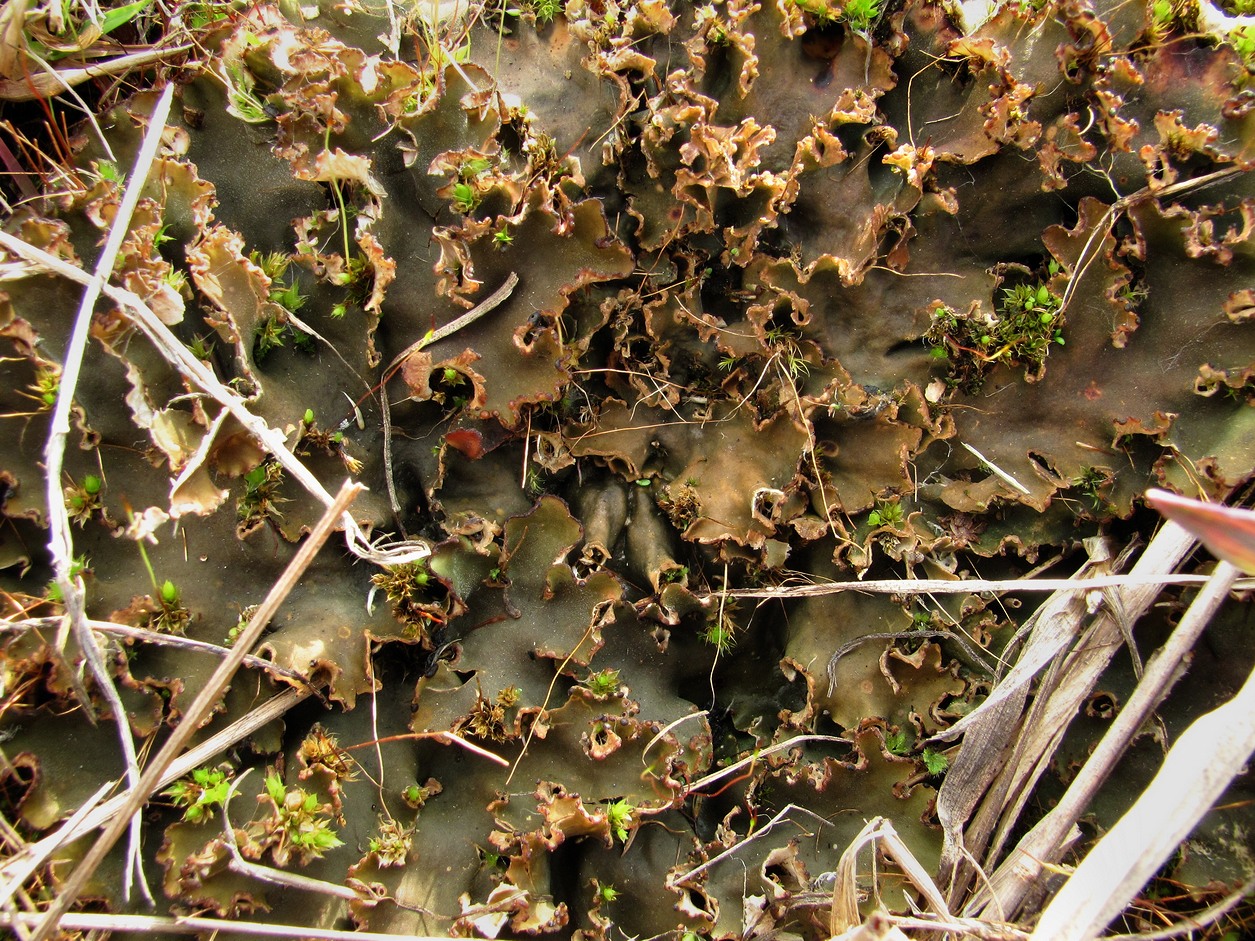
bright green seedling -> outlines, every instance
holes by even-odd
[[[606,807],[607,818],[611,831],[620,842],[626,842],[630,829],[635,823],[635,817],[636,807],[625,799],[620,799]]]
[[[214,344],[197,335],[188,345],[188,349],[198,360],[205,361],[209,360],[213,354]]]
[[[182,779],[163,791],[163,795],[169,797],[174,805],[184,809],[183,820],[200,824],[208,820],[217,807],[223,806],[232,794],[234,787],[223,770],[205,767],[194,770],[189,778]]]
[[[843,15],[853,32],[864,34],[868,34],[881,15],[881,10],[879,0],[847,0]]]
[[[596,699],[607,699],[618,693],[620,689],[620,674],[618,670],[612,669],[604,669],[598,672],[590,673],[583,683]]]
[[[932,311],[932,322],[923,339],[933,347],[933,356],[951,361],[951,382],[971,391],[979,388],[985,372],[995,363],[1024,367],[1028,372],[1040,371],[1052,347],[1065,345],[1061,315],[1062,299],[1053,293],[1045,283],[1017,285],[1003,290],[998,314],[989,315],[978,310],[964,314],[940,304]],[[1047,269],[1051,277],[1059,271],[1058,264],[1052,261]]]
[[[559,13],[565,12],[563,0],[530,0],[529,5],[534,14],[537,23],[542,25],[550,23]]]
[[[947,770],[949,762],[945,755],[935,751],[931,748],[925,748],[921,756],[922,760],[930,775],[941,775]]]
[[[100,507],[100,495],[103,484],[102,478],[89,474],[84,477],[82,484],[72,484],[65,488],[65,501],[67,513],[71,521],[81,527],[86,525]]]
[[[702,639],[708,644],[715,647],[717,652],[721,654],[730,650],[736,646],[737,640],[734,626],[727,618],[714,620],[706,625],[702,633]]]
[[[598,884],[597,894],[600,901],[607,904],[616,901],[620,894],[613,885],[608,884],[604,885]]]
[[[38,366],[32,382],[26,386],[26,391],[19,392],[23,397],[32,401],[37,405],[37,411],[32,413],[10,413],[2,417],[21,417],[26,415],[49,411],[54,407],[59,393],[60,375],[59,367],[51,364]]]
[[[459,182],[454,185],[452,206],[455,211],[463,215],[467,215],[473,212],[479,205],[480,199],[474,187],[466,182]]]
[[[401,793],[402,799],[411,809],[420,810],[429,798],[440,792],[441,786],[432,778],[424,785],[413,783],[404,788]]]
[[[282,515],[277,508],[277,504],[286,502],[286,498],[280,497],[278,493],[284,476],[282,466],[272,460],[268,460],[242,475],[246,490],[237,503],[237,519],[243,525],[250,525],[261,521],[268,517],[282,520]]]
[[[876,508],[869,513],[868,522],[870,527],[875,528],[886,526],[892,527],[898,526],[904,521],[905,515],[901,503],[896,501],[877,501]]]
[[[280,842],[275,851],[276,859],[281,860],[289,853],[294,853],[303,861],[319,858],[328,851],[344,845],[331,825],[332,821],[326,814],[328,807],[319,800],[318,796],[299,787],[285,787],[278,774],[272,773],[265,778],[266,795],[274,807],[274,819],[280,831]]]
[[[886,749],[891,755],[900,756],[906,755],[909,751],[911,746],[908,742],[906,732],[901,729],[896,729],[887,733],[884,739]]]
[[[171,580],[167,579],[158,588],[158,610],[150,622],[150,628],[164,633],[183,635],[191,618],[190,611],[183,605],[180,590]]]

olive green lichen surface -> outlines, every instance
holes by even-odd
[[[580,0],[452,5],[422,2],[385,10],[257,4],[221,20],[200,66],[173,73],[175,104],[113,272],[333,493],[347,477],[368,487],[350,509],[365,531],[429,546],[426,558],[384,568],[355,558],[333,537],[290,594],[199,740],[291,687],[316,694],[164,792],[143,820],[159,910],[422,935],[825,938],[836,858],[871,816],[887,817],[925,868],[936,867],[943,842],[934,807],[951,746],[926,742],[980,702],[1026,612],[989,596],[830,595],[767,601],[722,593],[866,577],[1018,577],[1042,561],[1074,565],[1086,537],[1148,529],[1138,495],[1152,484],[1220,499],[1250,479],[1255,458],[1255,58],[1246,34],[1216,42],[1156,3],[1006,4],[988,13],[926,2]],[[108,298],[98,304],[71,415],[62,487],[90,619],[132,631],[97,635],[138,742],[159,745],[220,660],[180,639],[230,646],[324,510],[241,422],[173,366]],[[87,681],[87,715],[76,700],[77,647],[55,648],[62,599],[49,587],[43,450],[80,288],[50,272],[23,270],[0,293],[0,586],[11,619],[45,618],[43,632],[4,635],[1,794],[5,817],[33,840],[124,770],[107,700]],[[16,210],[5,229],[73,266],[93,270],[158,94],[144,91],[98,117],[103,139],[84,129],[71,186]],[[1191,887],[1237,878],[1249,863],[1250,790],[1226,819],[1210,818],[1174,874]],[[1223,696],[1187,679],[1096,808],[1094,824],[1109,824],[1153,771],[1157,744]],[[1104,727],[1099,697],[1044,780],[1042,802],[1064,785]],[[85,895],[109,912],[142,910],[123,898],[119,847]],[[339,894],[291,887],[239,867],[234,858],[324,881]],[[1210,656],[1249,660],[1249,640],[1232,613]],[[84,847],[73,843],[45,870],[48,893]],[[1135,681],[1119,662],[1103,690],[1118,703]],[[891,867],[879,890],[890,909],[909,908]],[[1226,690],[1242,683],[1237,668],[1210,674]]]

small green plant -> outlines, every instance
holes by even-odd
[[[607,699],[617,694],[620,689],[620,671],[608,668],[590,674],[584,681],[584,685],[596,699]]]
[[[41,364],[36,370],[34,380],[26,387],[30,394],[22,393],[24,397],[32,400],[37,404],[40,412],[50,410],[55,404],[59,393],[60,373],[60,368],[52,364]]]
[[[234,645],[243,631],[247,626],[252,617],[256,612],[258,605],[251,605],[242,610],[235,626],[230,629],[227,636],[224,641],[225,645],[229,647]]]
[[[629,831],[635,822],[636,807],[625,799],[620,799],[612,804],[608,805],[606,809],[607,821],[614,836],[621,842],[627,842]]]
[[[453,193],[452,208],[460,214],[467,215],[473,212],[480,205],[480,198],[474,187],[468,183],[460,181],[454,184]]]
[[[343,845],[331,825],[332,821],[327,814],[331,808],[319,800],[318,796],[299,787],[286,787],[277,773],[270,773],[265,780],[266,797],[273,806],[274,823],[278,841],[272,851],[277,863],[282,865],[291,854],[303,862],[321,857],[325,852]]]
[[[809,375],[809,365],[804,358],[797,341],[798,337],[782,327],[771,327],[765,333],[766,344],[774,356],[778,357],[794,382]]]
[[[1091,467],[1084,467],[1079,476],[1072,480],[1072,486],[1081,494],[1087,498],[1093,510],[1098,511],[1104,510],[1107,506],[1103,491],[1111,484],[1112,476],[1110,472],[1101,468]]]
[[[191,618],[190,612],[182,603],[181,592],[171,580],[167,579],[159,586],[157,602],[159,609],[149,623],[149,628],[164,633],[183,635]]]
[[[881,15],[880,0],[848,0],[842,14],[853,32],[864,34],[868,34]]]
[[[493,237],[494,246],[503,251],[513,244],[514,239],[508,223],[503,223],[501,227],[494,232]]]
[[[723,653],[733,649],[737,642],[735,626],[728,617],[717,618],[707,623],[701,634],[703,641],[716,648],[716,652]]]
[[[943,774],[947,770],[949,762],[947,757],[939,752],[935,751],[931,747],[926,747],[922,753],[921,758],[929,774],[934,776]]]
[[[392,566],[383,571],[372,576],[371,581],[374,586],[383,590],[390,603],[395,607],[401,608],[431,600],[426,590],[430,582],[430,574],[425,560],[421,560]]]
[[[904,520],[905,516],[903,508],[899,501],[885,500],[887,501],[877,501],[876,507],[869,513],[868,520],[870,528],[876,528],[884,526],[893,527],[900,526]]]
[[[547,24],[553,20],[555,16],[564,11],[564,0],[530,0],[528,5],[533,13],[538,24]]]
[[[910,749],[910,745],[907,740],[907,736],[905,731],[901,729],[896,729],[889,732],[885,735],[884,741],[886,749],[890,754],[897,756],[904,756]]]
[[[225,771],[217,768],[196,768],[189,778],[182,779],[163,791],[163,795],[169,797],[175,806],[183,808],[183,820],[195,823],[202,823],[209,819],[214,810],[224,804],[231,795],[233,787]]]
[[[287,254],[277,251],[263,254],[255,250],[250,252],[249,259],[253,264],[257,265],[271,282],[276,282],[283,278],[289,266],[291,259]]]
[[[814,17],[820,25],[841,20],[847,21],[851,30],[857,33],[868,33],[881,14],[880,0],[847,0],[843,5],[826,0],[791,0],[797,7]]]
[[[683,583],[688,577],[690,569],[687,566],[680,565],[662,570],[659,574],[659,579],[662,584],[672,584]]]
[[[268,459],[243,475],[245,491],[237,503],[237,519],[243,525],[251,525],[269,518],[283,519],[277,505],[287,501],[278,494],[284,475],[282,467],[275,461]]]
[[[1230,31],[1227,37],[1227,42],[1237,53],[1248,73],[1244,78],[1243,85],[1250,77],[1249,73],[1255,72],[1255,26],[1245,24],[1236,27]]]
[[[86,555],[79,555],[72,560],[69,569],[68,576],[71,581],[83,575],[90,573],[90,561]],[[63,603],[64,599],[60,588],[54,580],[48,584],[45,596],[49,601],[56,603]]]
[[[212,357],[214,349],[214,344],[207,341],[204,337],[196,336],[188,345],[189,351],[199,360],[203,362],[208,360]]]
[[[1025,367],[1029,372],[1041,370],[1051,347],[1065,345],[1060,314],[1063,300],[1052,292],[1045,282],[1020,284],[1003,289],[998,314],[986,314],[977,310],[964,314],[939,303],[932,310],[932,322],[924,338],[933,349],[933,355],[951,362],[951,382],[971,391],[978,389],[986,371],[995,363]],[[1049,276],[1054,276],[1060,269],[1053,260],[1048,267]]]
[[[121,186],[124,181],[125,177],[118,167],[116,163],[110,160],[103,159],[94,162],[95,166],[95,172],[101,179],[115,184]]]
[[[161,246],[174,240],[173,236],[168,234],[169,223],[165,223],[160,226],[154,234],[153,239],[153,248],[155,252],[159,252]]]
[[[64,490],[66,510],[70,520],[81,527],[85,526],[100,507],[100,498],[103,482],[99,476],[87,474],[81,484],[72,484]]]
[[[598,884],[597,891],[598,900],[603,903],[612,903],[617,900],[620,894],[612,884]]]
[[[255,81],[240,61],[226,64],[220,75],[226,87],[228,99],[228,111],[248,123],[266,123],[272,119],[264,103],[255,93]]]
[[[425,785],[413,783],[402,790],[401,796],[406,805],[415,810],[421,809],[430,798],[442,790],[441,785],[433,778],[429,778]]]

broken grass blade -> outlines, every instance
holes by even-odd
[[[1146,671],[1130,697],[1057,804],[1023,838],[990,878],[987,891],[996,895],[995,905],[1008,912],[1017,912],[1026,894],[1038,885],[1044,868],[1060,858],[1068,834],[1083,814],[1087,812],[1094,797],[1148,717],[1163,699],[1181,672],[1181,662],[1191,649],[1217,609],[1227,597],[1237,576],[1237,569],[1223,562],[1210,583],[1196,597],[1168,640],[1151,658]]]
[[[1024,495],[1031,495],[1031,491],[1023,485],[1011,475],[1000,468],[974,447],[963,441],[961,445],[986,466],[998,478]]]
[[[1154,779],[1126,814],[1096,843],[1043,913],[1032,936],[1033,941],[1088,941],[1099,936],[1174,852],[1255,753],[1255,671],[1251,672],[1239,692],[1227,703],[1194,721],[1173,745]]]
[[[1191,532],[1217,557],[1249,574],[1255,574],[1255,511],[1208,503],[1178,495],[1165,490],[1153,488],[1145,493],[1146,501],[1163,515]]]

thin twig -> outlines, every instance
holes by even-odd
[[[57,927],[60,918],[77,899],[87,881],[99,866],[135,813],[158,787],[162,774],[179,755],[190,738],[211,714],[223,692],[242,663],[246,651],[252,647],[323,545],[354,499],[364,488],[359,484],[345,480],[332,504],[324,513],[241,633],[236,646],[211,676],[195,699],[185,711],[183,719],[145,770],[138,785],[134,787],[124,808],[105,830],[67,879],[36,930],[31,941],[44,941]]]
[[[852,744],[850,740],[835,736],[812,734],[802,734],[760,750],[756,750],[753,754],[717,771],[705,776],[685,787],[686,795],[702,789],[732,774],[746,765],[759,761],[768,756],[804,743],[814,741],[839,743],[848,745]]]
[[[1200,585],[1209,581],[1209,576],[1167,573],[1141,577],[1131,573],[1127,575],[1115,575],[1073,579],[1054,578],[1030,579],[891,579],[856,581],[844,581],[765,588],[732,589],[725,592],[711,592],[697,599],[708,604],[723,593],[732,598],[763,599],[790,599],[825,596],[850,591],[877,594],[917,595],[930,593],[955,594],[994,592],[1085,592],[1095,589],[1167,585]],[[1245,589],[1255,586],[1252,580],[1243,580],[1234,587]]]
[[[77,912],[64,914],[61,925],[68,930],[115,932],[198,934],[229,934],[258,935],[286,939],[301,938],[323,941],[449,941],[445,938],[390,934],[379,932],[326,929],[300,925],[289,925],[248,921],[233,921],[197,916],[183,918],[137,915],[117,915]],[[42,916],[35,913],[14,913],[0,912],[0,926],[32,926],[37,924]]]
[[[92,619],[85,621],[93,631],[161,646],[168,646],[208,653],[221,657],[229,656],[231,648],[182,636]],[[243,662],[245,666],[264,670],[275,676],[303,685],[309,685],[309,678],[303,674],[281,666],[262,657],[246,654]],[[55,618],[37,618],[14,622],[0,622],[0,632],[21,633],[50,626],[61,619]]]
[[[171,84],[164,89],[153,110],[129,180],[94,271],[84,291],[64,357],[45,450],[46,494],[49,529],[49,550],[54,567],[55,582],[64,600],[66,615],[56,639],[57,653],[64,654],[66,641],[72,632],[95,682],[113,714],[126,765],[126,777],[133,789],[141,778],[127,713],[106,667],[97,642],[85,622],[85,602],[81,579],[71,576],[73,564],[73,541],[61,478],[66,443],[70,430],[70,414],[85,353],[95,306],[105,283],[109,280],[160,144],[175,87]],[[143,898],[152,904],[140,853],[142,819],[137,815],[130,820],[130,839],[123,889],[124,897],[129,899],[134,876]],[[94,722],[93,708],[83,688],[75,681],[75,689],[89,718]],[[77,681],[77,673],[71,669],[70,674]]]
[[[831,822],[804,807],[790,803],[783,808],[768,822],[748,837],[703,863],[682,874],[673,873],[667,876],[666,885],[668,889],[674,889],[709,869],[726,858],[742,850],[756,840],[764,836],[783,821],[792,810],[812,816],[824,826],[832,826]]]

